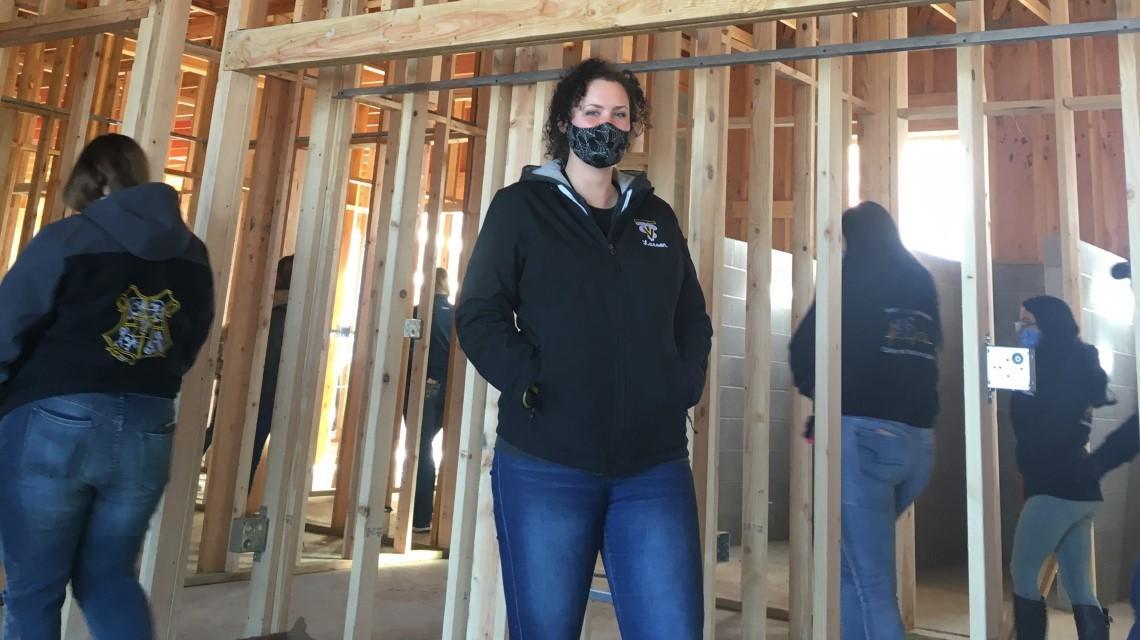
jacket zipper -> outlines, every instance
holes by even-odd
[[[624,358],[621,351],[623,342],[620,338],[617,342],[617,351],[615,361],[615,401],[616,407],[614,424],[611,429],[610,444],[610,453],[607,457],[606,464],[607,468],[613,468],[611,456],[619,439],[618,437],[624,423],[625,406],[624,389],[622,382],[623,364]],[[619,200],[615,206],[616,214],[612,221],[609,234],[604,234],[595,222],[590,219],[590,225],[598,236],[601,236],[610,256],[616,260],[617,250],[613,241],[614,235],[629,206],[633,193],[632,188],[623,193],[619,193]],[[561,192],[579,207],[587,219],[591,218],[588,208],[570,189],[562,184],[557,185]],[[619,332],[623,323],[619,321]]]

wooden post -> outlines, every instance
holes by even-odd
[[[423,278],[418,316],[421,323],[421,339],[412,346],[411,395],[408,404],[404,465],[397,511],[394,545],[397,552],[406,553],[411,550],[414,505],[418,476],[420,441],[423,431],[423,406],[426,390],[428,355],[430,351],[434,296],[436,292],[434,272],[437,260],[436,239],[441,227],[443,192],[446,186],[446,164],[450,131],[448,124],[452,109],[449,91],[439,91],[437,109],[449,119],[434,125],[432,151],[429,161],[429,174],[428,202],[426,211],[428,236],[420,267]],[[442,56],[441,79],[451,79],[453,61],[452,56]]]
[[[650,152],[648,174],[657,194],[671,204],[677,202],[677,163],[678,141],[676,128],[679,120],[679,71],[653,73],[650,77],[650,88],[653,109],[651,126],[649,132],[648,148]],[[652,35],[653,59],[681,58],[681,32],[670,32]]]
[[[1071,41],[1065,38],[1052,40],[1053,109],[1056,126],[1057,182],[1060,218],[1059,229],[1061,252],[1062,298],[1076,311],[1077,323],[1081,323],[1081,299],[1080,238],[1075,113],[1064,105],[1064,101],[1073,96]],[[1049,5],[1052,24],[1069,24],[1069,0],[1056,0]]]
[[[33,162],[29,190],[24,212],[19,247],[22,251],[41,227],[41,198],[48,177],[52,170],[51,153],[54,148],[57,119],[54,115],[43,115],[41,119],[40,133]],[[61,40],[54,43],[51,79],[48,91],[47,103],[49,107],[57,107],[63,92],[71,51],[71,40]],[[41,7],[46,6],[47,2],[41,3]],[[59,171],[58,163],[54,170]]]
[[[476,381],[467,379],[467,359],[459,343],[453,326],[451,340],[452,346],[449,363],[449,387],[447,393],[444,425],[444,452],[436,503],[437,514],[432,531],[432,543],[450,550],[459,509],[457,488],[460,467],[468,463],[469,450],[461,450],[463,442],[462,421],[466,399],[474,391],[468,383],[478,385]],[[469,140],[467,166],[467,183],[464,194],[462,239],[463,243],[457,274],[461,279],[466,272],[468,262],[482,222],[482,214],[490,198],[484,198],[484,184],[489,173],[485,164],[496,146],[485,135]],[[486,132],[490,127],[492,109],[509,114],[509,93],[492,96],[492,88],[480,88],[475,94],[476,124]],[[496,61],[504,72],[511,67],[502,67],[503,53],[485,52],[479,58],[480,75],[496,74]],[[496,102],[507,100],[505,108],[490,104],[492,100]],[[501,144],[506,142],[505,129],[500,129]],[[485,382],[480,395],[485,405]]]
[[[907,121],[898,117],[899,110],[907,106],[908,96],[907,53],[893,53],[859,57],[854,63],[862,67],[860,78],[864,86],[864,97],[876,110],[861,115],[862,133],[859,138],[861,199],[877,201],[888,210],[897,224],[899,219],[899,200],[900,160],[908,128]],[[916,625],[917,592],[915,562],[915,517],[913,504],[896,522],[896,568],[898,597],[904,628],[913,629]],[[906,10],[890,9],[863,13],[860,33],[860,40],[879,40],[906,36]]]
[[[102,64],[104,51],[104,35],[80,37],[77,46],[77,63],[75,67],[75,76],[71,78],[69,113],[65,130],[62,135],[61,152],[57,164],[57,175],[67,175],[73,167],[87,141],[88,133],[99,70]],[[61,198],[55,198],[53,206],[46,211],[48,221],[53,222],[62,218],[66,207]]]
[[[1140,80],[1140,34],[1126,34],[1117,37],[1121,86],[1121,104],[1124,140],[1126,203],[1128,217],[1130,257],[1134,264],[1140,264],[1140,124]],[[1140,18],[1140,0],[1117,0],[1117,18]],[[1135,295],[1135,317],[1140,317],[1140,295]],[[1134,324],[1134,337],[1140,345],[1140,325]],[[1135,278],[1132,290],[1138,291]],[[1140,374],[1140,359],[1136,367]]]
[[[247,150],[257,78],[241,73],[224,70],[219,80],[201,188],[206,197],[201,200],[195,218],[195,232],[204,238],[211,255],[214,281],[216,318],[201,354],[190,372],[185,376],[179,403],[178,427],[175,432],[170,479],[162,502],[153,517],[142,555],[141,569],[142,583],[148,591],[159,639],[173,640],[177,631],[177,611],[185,573],[204,433],[211,409],[223,314],[226,304],[240,208],[244,171],[232,167],[235,158],[244,158]],[[230,30],[258,26],[264,23],[266,6],[258,1],[232,0],[228,8],[227,23]]]
[[[390,217],[383,244],[377,246],[377,253],[387,257],[377,278],[380,294],[378,305],[380,316],[373,357],[374,365],[367,410],[356,511],[353,523],[353,565],[350,577],[345,632],[345,639],[361,640],[372,637],[372,608],[378,574],[377,561],[388,518],[385,508],[385,495],[391,460],[387,448],[392,440],[394,418],[400,411],[397,392],[403,385],[406,373],[401,366],[403,326],[410,289],[408,276],[411,272],[415,254],[414,239],[422,189],[424,138],[428,113],[428,94],[416,93],[402,96],[399,129],[399,147],[394,165],[393,181],[383,187],[392,191]],[[431,59],[417,59],[406,62],[407,81],[425,82],[431,77]]]
[[[322,69],[318,80],[300,214],[297,249],[289,298],[291,313],[287,313],[273,423],[274,444],[270,448],[265,505],[269,516],[269,532],[266,552],[254,565],[251,582],[251,600],[246,632],[250,636],[285,630],[287,623],[292,577],[302,531],[316,425],[320,404],[317,396],[326,370],[330,321],[344,213],[347,178],[348,148],[354,121],[355,103],[335,97],[345,88],[355,86],[359,71],[352,67],[331,67]],[[358,2],[342,2],[330,7],[329,14],[350,15],[359,12]]]
[[[236,570],[237,554],[228,553],[231,520],[245,515],[255,428],[258,417],[263,366],[266,358],[266,337],[261,329],[268,326],[271,311],[276,267],[285,217],[282,182],[290,173],[294,147],[294,124],[297,114],[299,84],[267,75],[262,98],[257,145],[254,154],[251,186],[241,224],[242,232],[232,282],[234,291],[259,293],[235,299],[229,313],[227,338],[223,352],[225,384],[221,385],[215,417],[210,469],[205,490],[205,511],[198,560],[198,571],[206,573]]]
[[[490,518],[479,509],[481,479],[488,474],[493,450],[488,446],[484,418],[487,410],[488,384],[476,371],[472,364],[467,363],[465,370],[464,396],[460,426],[460,445],[453,510],[454,520],[451,539],[442,637],[446,640],[461,640],[467,637],[467,627],[472,598],[472,577],[476,553],[490,553],[489,549],[476,549],[476,527],[479,517]],[[504,184],[512,108],[512,87],[496,86],[486,91],[487,100],[480,105],[486,112],[485,160],[480,184],[472,181],[472,187],[480,190],[477,224],[481,228],[491,198]],[[507,73],[514,68],[515,53],[512,48],[492,52],[491,74]],[[493,435],[493,423],[487,426]],[[469,249],[464,258],[469,259]]]
[[[692,84],[693,127],[691,131],[692,148],[689,203],[689,246],[706,299],[708,313],[714,328],[705,393],[694,411],[693,470],[697,496],[703,553],[705,609],[705,639],[715,637],[715,588],[719,444],[719,331],[721,315],[722,280],[727,190],[726,180],[729,90],[729,75],[727,67],[694,70]],[[697,42],[697,56],[727,53],[722,28],[699,30]]]
[[[767,574],[768,570],[769,454],[771,371],[771,297],[772,263],[773,149],[775,133],[775,69],[773,65],[752,66],[751,127],[748,198],[749,208],[746,314],[747,418],[744,425],[744,493],[742,539],[742,629],[745,640],[763,640],[766,636],[768,592]],[[757,50],[771,50],[776,48],[776,22],[765,22],[753,26],[753,44]]]
[[[984,50],[981,46],[957,49],[957,88],[959,135],[964,149],[968,179],[964,185],[969,215],[964,216],[965,237],[962,273],[967,506],[970,598],[970,634],[972,638],[994,638],[999,630],[1002,596],[1001,542],[995,405],[989,399],[983,374],[985,342],[993,336],[992,279],[987,161],[987,134],[984,110]],[[956,4],[959,33],[984,30],[984,6],[982,0],[968,0]]]
[[[813,450],[803,436],[804,423],[813,411],[810,400],[796,394],[793,402],[789,438],[790,459],[789,624],[789,639],[808,640],[812,633],[812,578]],[[797,84],[794,89],[793,170],[793,275],[792,325],[794,330],[806,314],[814,298],[814,216],[816,91],[813,85]],[[817,18],[801,18],[797,23],[796,46],[815,46],[817,38]],[[816,62],[808,60],[796,62],[796,69],[814,78]]]
[[[385,135],[382,142],[377,143],[375,149],[377,160],[374,166],[367,238],[365,248],[352,361],[337,459],[337,466],[331,526],[342,530],[344,536],[343,557],[350,560],[353,544],[349,506],[354,500],[354,493],[359,483],[359,455],[364,433],[361,423],[373,364],[372,358],[379,314],[376,304],[379,297],[375,276],[386,256],[378,253],[382,227],[388,220],[391,189],[386,187],[391,184],[397,160],[395,156],[398,149],[398,129],[392,125],[394,111],[382,111],[380,132]],[[393,77],[395,65],[389,64],[387,77]]]
[[[171,0],[154,4],[149,15],[141,21],[123,119],[122,133],[135,139],[147,154],[152,180],[161,180],[164,172],[169,144],[169,137],[179,91],[180,70],[191,5],[191,0]]]
[[[334,501],[332,524],[344,530],[343,557],[350,559],[355,545],[355,520],[357,513],[350,507],[358,501],[356,493],[361,485],[363,443],[366,432],[364,425],[374,366],[373,358],[379,330],[381,283],[380,275],[388,255],[384,253],[391,228],[389,222],[399,157],[401,133],[395,110],[383,112],[382,129],[386,134],[383,156],[377,144],[378,161],[374,169],[369,217],[369,228],[357,319],[356,339],[348,392],[345,405],[345,429],[338,454],[337,491]],[[396,61],[388,64],[387,78],[405,78],[406,62]],[[390,458],[395,449],[391,441],[383,450]],[[382,523],[386,534],[388,520],[383,518]],[[385,507],[390,494],[384,493]]]
[[[218,62],[210,61],[207,66],[207,75],[200,79],[198,89],[195,98],[193,130],[194,137],[200,140],[208,138],[215,96],[221,66]],[[195,176],[189,206],[190,213],[196,212],[202,196],[202,179],[205,163],[205,144],[195,143],[190,146],[189,161],[192,172]],[[225,21],[214,16],[215,28],[211,43],[214,47],[221,47],[224,35]],[[290,160],[289,172],[293,170]],[[294,147],[290,144],[290,155]],[[287,195],[284,200],[288,200]]]
[[[836,640],[839,636],[839,569],[841,446],[841,301],[842,297],[841,262],[841,214],[844,208],[844,150],[848,143],[841,133],[846,130],[843,100],[844,62],[840,57],[818,61],[818,111],[816,192],[817,264],[816,307],[814,535],[813,639]],[[843,16],[821,17],[820,40],[824,45],[842,41]]]

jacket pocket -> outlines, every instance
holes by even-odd
[[[27,433],[21,458],[22,468],[31,473],[55,479],[72,479],[80,475],[83,463],[95,434],[93,420],[89,417],[62,414],[37,402],[28,414]]]

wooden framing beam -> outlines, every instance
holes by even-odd
[[[244,158],[249,138],[257,78],[246,74],[224,72],[219,76],[203,173],[199,188],[204,195],[195,214],[195,232],[205,239],[214,273],[216,318],[199,359],[184,378],[179,406],[178,427],[175,432],[170,478],[161,504],[155,515],[144,546],[140,572],[151,602],[158,639],[173,640],[176,635],[178,606],[185,575],[204,434],[211,410],[223,315],[226,304],[241,204],[244,170],[233,170],[234,158]],[[230,29],[261,24],[265,12],[255,0],[231,0],[226,22]],[[113,52],[118,52],[123,38],[117,37]]]
[[[678,121],[679,114],[680,72],[670,71],[653,74],[649,79],[653,110],[648,142],[649,156],[648,175],[658,192],[667,202],[674,203],[677,198],[677,164],[678,140],[674,124]],[[680,57],[682,36],[679,32],[652,34],[652,54],[654,59]]]
[[[381,314],[380,306],[383,266],[387,259],[386,251],[390,230],[389,221],[399,157],[401,132],[394,112],[388,110],[382,117],[380,136],[385,136],[383,145],[376,144],[377,161],[374,170],[368,232],[356,327],[356,337],[340,448],[338,452],[337,491],[334,501],[332,526],[344,528],[343,557],[351,560],[355,547],[355,521],[361,510],[352,508],[360,499],[358,493],[363,485],[361,474],[367,434],[366,420],[375,363],[374,358]],[[404,77],[406,62],[389,63],[388,77]],[[389,443],[380,455],[390,456],[392,432],[388,432]],[[379,520],[386,535],[389,521],[385,518]],[[382,508],[386,507],[388,497],[385,493]]]
[[[475,586],[473,579],[476,553],[486,553],[491,550],[476,547],[476,529],[480,518],[490,520],[493,514],[481,510],[480,486],[489,485],[488,475],[493,453],[490,443],[494,435],[494,421],[487,423],[484,418],[488,408],[488,384],[476,371],[472,364],[468,363],[464,369],[465,389],[460,426],[460,447],[453,509],[454,519],[451,539],[442,637],[446,640],[462,640],[468,637],[467,628]],[[512,88],[501,86],[488,89],[485,105],[488,131],[481,182],[477,184],[472,178],[472,187],[480,190],[477,224],[481,227],[489,204],[495,192],[504,185],[507,149],[511,128]],[[494,51],[490,66],[494,74],[514,69],[515,53],[513,49]],[[469,258],[470,252],[466,250],[464,261]]]
[[[1125,185],[1129,235],[1129,252],[1134,264],[1140,264],[1140,127],[1136,126],[1140,119],[1140,34],[1121,35],[1117,38],[1121,89],[1123,123],[1132,122],[1134,126],[1123,126],[1125,156]],[[1116,4],[1118,17],[1140,17],[1140,0],[1117,0]],[[1140,340],[1140,325],[1133,323],[1134,338]],[[1140,312],[1140,294],[1134,297],[1136,306],[1134,313]],[[1133,290],[1137,291],[1137,282],[1133,279]],[[1140,373],[1140,360],[1136,367]]]
[[[103,61],[104,47],[104,36],[100,35],[82,36],[78,41],[75,74],[70,81],[72,85],[68,107],[69,111],[65,130],[62,134],[61,154],[58,160],[58,166],[62,172],[69,172],[74,165],[86,143],[90,127],[92,110],[95,93],[98,83],[98,73]],[[46,213],[50,222],[62,219],[66,207],[60,198]]]
[[[71,37],[92,35],[108,32],[121,32],[135,27],[149,14],[151,3],[147,0],[127,0],[124,2],[63,11],[54,15],[43,15],[27,18],[6,19],[0,23],[0,48],[9,48],[21,45],[47,42]]]
[[[351,101],[339,101],[335,96],[343,87],[355,85],[359,71],[350,67],[323,68],[318,81],[302,196],[296,253],[289,299],[293,313],[287,314],[273,420],[274,444],[270,448],[265,505],[270,519],[267,549],[253,566],[247,636],[283,631],[287,627],[293,568],[301,537],[320,402],[318,398],[326,372],[329,331],[344,214],[347,183],[348,145],[353,128],[355,108]],[[358,13],[358,1],[335,2],[329,12],[342,15]]]
[[[161,176],[165,167],[172,123],[179,91],[182,57],[191,4],[191,0],[172,0],[155,4],[154,9],[140,24],[124,112],[122,132],[136,140],[148,156],[151,176],[156,179]]]
[[[391,460],[387,449],[392,443],[396,417],[401,409],[398,399],[406,374],[402,366],[403,324],[410,295],[410,276],[415,257],[415,233],[422,192],[422,177],[425,146],[423,135],[427,122],[428,94],[405,94],[400,114],[398,147],[392,182],[383,186],[392,192],[389,219],[377,251],[386,258],[376,280],[380,287],[378,332],[374,343],[373,364],[361,461],[360,481],[353,524],[353,567],[350,576],[344,639],[363,640],[372,637],[372,609],[378,575],[377,564],[383,534],[387,529],[386,496]],[[406,63],[406,77],[422,80],[431,78],[432,65],[430,59],[413,59]]]
[[[771,294],[773,235],[775,107],[776,75],[772,65],[752,66],[751,102],[752,134],[749,142],[748,237],[746,320],[745,324],[747,376],[746,382],[747,408],[744,426],[744,451],[742,547],[742,626],[744,640],[762,640],[767,637],[769,503],[771,356]],[[753,44],[758,49],[775,49],[777,23],[768,22],[753,25]]]
[[[813,452],[811,446],[802,436],[803,425],[812,411],[810,401],[794,393],[788,439],[790,452],[789,505],[789,639],[794,640],[809,640],[812,636],[812,576]],[[795,86],[794,91],[793,167],[792,328],[798,326],[810,307],[814,296],[814,225],[816,88],[814,84]],[[801,18],[797,24],[796,46],[815,46],[817,38],[817,18]],[[802,61],[796,63],[799,70],[815,77],[816,61]]]
[[[1055,113],[1058,103],[1052,99],[1029,99],[1009,101],[986,101],[983,105],[983,113],[989,117],[1002,116],[1037,115]],[[1059,101],[1066,111],[1097,111],[1121,109],[1120,95],[1104,95],[1102,96],[1070,96]],[[944,105],[907,107],[899,110],[899,118],[913,121],[953,119],[957,117],[957,106],[953,104]],[[952,95],[947,94],[948,99],[953,99]]]
[[[260,406],[262,375],[266,359],[267,329],[273,304],[274,277],[284,229],[284,182],[290,174],[294,152],[292,141],[298,106],[296,83],[267,76],[261,102],[258,132],[259,145],[254,153],[251,185],[241,223],[241,233],[231,286],[234,291],[259,293],[236,298],[229,311],[227,336],[222,361],[226,364],[214,415],[214,436],[205,493],[205,510],[198,559],[198,571],[203,574],[236,570],[237,554],[228,553],[231,520],[245,515],[255,431]]]
[[[1051,11],[1050,6],[1046,6],[1041,0],[1018,0],[1025,8],[1042,20],[1046,25],[1054,22],[1051,16]]]
[[[449,372],[444,419],[444,445],[435,505],[437,515],[433,521],[432,546],[450,549],[456,524],[459,469],[471,452],[462,449],[463,438],[461,422],[468,393],[473,391],[466,376],[467,361],[453,326],[451,330],[451,350],[448,367]],[[483,187],[487,173],[486,161],[491,147],[485,137],[471,138],[467,160],[467,183],[464,190],[462,244],[458,267],[453,273],[465,275],[472,250],[477,239],[485,203],[489,202],[489,197],[484,200]],[[491,88],[477,90],[475,97],[476,121],[484,130],[489,126],[491,111]],[[494,73],[495,59],[492,51],[480,54],[479,65],[481,73]],[[485,385],[481,396],[485,405]],[[477,489],[478,483],[476,478],[471,485]]]
[[[698,69],[692,72],[691,105],[693,116],[692,139],[704,141],[693,145],[691,155],[688,235],[690,250],[706,299],[708,314],[714,328],[720,327],[725,228],[727,149],[729,101],[729,74],[727,68]],[[693,472],[696,489],[701,536],[704,573],[705,638],[715,637],[715,581],[719,461],[719,362],[720,352],[718,332],[714,331],[705,392],[693,412]],[[722,28],[711,28],[698,31],[696,49],[698,56],[724,53],[726,49]]]
[[[1079,208],[1075,116],[1072,110],[1065,108],[1064,101],[1073,96],[1071,43],[1067,38],[1051,41],[1052,53],[1053,96],[1056,132],[1057,184],[1060,219],[1059,230],[1061,253],[1062,296],[1072,309],[1082,309],[1081,285]],[[1069,0],[1053,0],[1050,16],[1054,24],[1067,24],[1069,20]]]
[[[199,202],[195,220],[195,233],[204,238],[211,255],[214,285],[214,308],[219,309],[218,320],[213,323],[202,354],[184,379],[174,440],[170,479],[161,505],[153,518],[144,548],[140,574],[150,597],[158,638],[172,640],[177,632],[178,603],[186,570],[186,554],[188,550],[206,423],[209,419],[213,395],[214,371],[220,357],[221,319],[228,297],[227,290],[242,199],[243,171],[233,171],[234,157],[244,157],[253,117],[252,108],[257,79],[245,74],[229,72],[221,74],[218,86],[217,109],[212,114],[210,144],[206,146],[205,167],[200,187],[205,197]],[[231,26],[258,24],[265,17],[254,13],[253,2],[234,0],[230,2],[227,24]]]
[[[418,317],[421,323],[421,339],[413,343],[411,349],[410,397],[407,406],[404,465],[396,516],[396,530],[393,536],[396,552],[405,553],[411,550],[413,519],[413,509],[418,478],[420,442],[423,433],[424,403],[426,392],[428,354],[430,349],[436,279],[434,275],[437,259],[436,238],[439,233],[442,215],[443,191],[445,187],[449,129],[445,121],[434,126],[434,138],[428,164],[428,201],[426,210],[428,239],[425,245],[420,271],[423,277]],[[451,103],[449,91],[439,91],[437,103],[450,120]],[[442,58],[441,77],[451,78],[453,70],[453,57],[445,54]]]
[[[20,252],[24,249],[41,227],[43,216],[40,206],[44,188],[52,168],[51,156],[54,148],[56,127],[59,123],[53,115],[41,116],[41,127],[32,166],[31,179],[23,216],[21,233],[18,244]],[[48,91],[47,106],[57,109],[64,89],[66,71],[68,67],[71,53],[71,41],[61,41],[55,43],[51,67],[51,79]],[[55,170],[60,169],[56,163]]]
[[[1001,542],[995,405],[990,401],[982,373],[985,344],[993,335],[993,309],[988,182],[987,127],[984,114],[985,78],[984,49],[979,47],[957,49],[957,79],[959,135],[965,152],[967,179],[964,185],[969,215],[964,216],[965,236],[962,276],[967,505],[969,569],[970,635],[974,638],[995,638],[999,631],[1002,597]],[[985,28],[983,0],[967,0],[957,4],[959,31],[979,31]]]
[[[231,33],[222,52],[226,69],[258,71],[317,67],[396,57],[450,53],[507,46],[525,46],[671,30],[729,25],[763,20],[920,4],[920,0],[726,0],[710,5],[706,3],[668,4],[653,0],[621,0],[601,11],[591,5],[573,0],[499,0],[491,4],[482,0],[462,0],[455,2],[366,14],[355,19],[334,18]]]
[[[841,440],[841,380],[839,363],[841,356],[841,214],[843,210],[844,171],[843,160],[847,141],[841,133],[845,128],[842,99],[844,72],[842,59],[829,59],[818,62],[816,205],[817,249],[815,391],[815,454],[813,552],[813,639],[818,640],[836,640],[839,636],[839,567]],[[820,20],[820,39],[823,44],[840,42],[845,31],[842,16],[828,16]]]
[[[935,3],[930,6],[935,12],[941,15],[951,22],[953,23],[957,23],[957,17],[953,6],[949,3]]]

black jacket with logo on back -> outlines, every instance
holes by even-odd
[[[134,393],[174,398],[206,337],[214,314],[212,275],[205,246],[188,228],[180,216],[177,192],[165,184],[153,183],[119,191],[88,206],[82,213],[46,226],[35,236],[0,283],[0,416],[27,402],[46,397],[79,393]]]
[[[511,446],[535,457],[583,470],[617,475],[631,473],[687,455],[686,413],[703,395],[712,331],[699,281],[675,215],[641,174],[616,173],[620,194],[611,231],[607,238],[557,164],[553,162],[539,168],[527,167],[521,181],[499,191],[491,204],[470,261],[456,311],[456,333],[468,357],[484,377],[501,391],[498,434]],[[522,393],[533,384],[539,385],[540,405],[532,412],[523,407]]]

